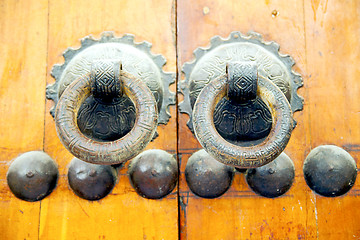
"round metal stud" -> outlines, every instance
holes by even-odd
[[[225,193],[230,187],[232,182],[235,170],[234,168],[223,164],[218,161],[212,157],[203,149],[202,150],[195,152],[188,160],[185,171],[185,175],[187,183],[192,192],[197,195],[204,198],[215,198],[219,197]]]
[[[7,181],[10,189],[15,196],[23,200],[32,202],[40,200],[46,197],[53,191],[56,186],[59,173],[56,164],[52,158],[44,152],[40,151],[32,151],[23,154],[16,158],[12,163],[9,168],[7,175]]]
[[[178,167],[176,159],[170,154],[162,150],[153,149],[145,151],[132,160],[129,166],[128,172],[130,181],[132,185],[138,194],[143,197],[151,199],[159,199],[164,197],[173,191],[176,185],[178,177]]]
[[[282,195],[288,191],[292,185],[295,175],[295,170],[294,165],[292,161],[285,153],[281,153],[275,160],[265,165],[258,168],[252,169],[247,170],[246,175],[246,179],[249,186],[254,192],[262,196],[269,198],[273,198],[278,197]]]
[[[333,145],[325,145],[317,147],[311,151],[305,160],[303,168],[305,180],[308,186],[317,193],[323,196],[330,197],[334,197],[342,195],[349,191],[354,184],[357,176],[356,162],[348,152],[341,148]]]
[[[68,174],[68,181],[71,188],[75,194],[84,199],[93,201],[101,199],[108,195],[112,190],[115,185],[117,177],[116,169],[111,166],[107,165],[101,165],[93,164],[82,161],[77,158],[74,158],[69,165]]]

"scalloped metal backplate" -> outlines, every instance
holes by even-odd
[[[279,54],[279,45],[274,42],[265,42],[260,34],[252,32],[245,36],[238,32],[232,32],[228,38],[224,39],[218,36],[213,37],[210,41],[210,46],[207,48],[197,48],[194,52],[195,58],[192,62],[184,63],[182,70],[185,75],[185,80],[180,83],[181,92],[184,94],[184,100],[179,104],[180,112],[188,114],[191,118],[187,124],[191,131],[193,131],[192,120],[192,109],[199,94],[204,87],[211,81],[221,75],[225,74],[226,68],[226,64],[231,61],[255,61],[258,66],[258,74],[274,82],[283,92],[289,101],[293,112],[298,111],[303,109],[303,98],[298,95],[297,91],[299,87],[303,86],[303,81],[300,75],[292,70],[292,67],[295,63],[293,59],[288,55]]]
[[[134,43],[134,35],[126,34],[119,38],[115,36],[113,32],[103,32],[100,39],[95,39],[91,36],[87,36],[81,40],[81,47],[77,49],[69,48],[63,53],[65,61],[63,64],[54,64],[51,75],[56,79],[55,83],[47,86],[46,93],[47,98],[54,101],[55,105],[49,112],[53,115],[58,101],[65,88],[72,82],[83,75],[89,73],[92,61],[102,59],[120,59],[123,71],[127,72],[143,80],[153,93],[158,105],[159,117],[159,123],[166,124],[171,116],[169,112],[169,105],[175,105],[175,94],[169,90],[169,85],[175,82],[175,74],[162,72],[162,68],[166,62],[165,58],[161,55],[155,55],[150,52],[151,44],[145,41],[140,43]]]

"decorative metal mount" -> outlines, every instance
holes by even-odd
[[[226,73],[209,82],[200,93],[194,105],[193,116],[194,133],[198,141],[209,154],[217,160],[225,164],[241,168],[256,168],[272,161],[285,149],[295,125],[293,120],[291,107],[286,97],[278,87],[271,81],[258,75],[256,62],[249,61],[243,62],[228,62]],[[214,110],[221,99],[226,98],[226,94],[230,101],[236,101],[233,96],[238,96],[238,100],[250,100],[259,97],[271,112],[272,122],[269,134],[264,141],[254,144],[250,144],[251,147],[231,143],[226,139],[220,135],[214,123]],[[251,126],[257,125],[251,117],[239,125],[248,128]],[[263,112],[254,109],[251,113],[255,119]],[[255,130],[257,128],[250,128]]]
[[[90,74],[86,74],[72,82],[64,91],[58,103],[55,113],[55,125],[58,136],[65,147],[76,157],[84,161],[97,164],[113,165],[122,163],[131,159],[141,152],[153,138],[157,125],[158,113],[154,96],[145,83],[140,79],[121,71],[121,65],[118,60],[98,60],[93,62]],[[102,92],[106,92],[101,101],[114,101],[108,96],[116,96],[120,91],[113,91],[117,84],[119,89],[123,86],[123,91],[132,101],[136,109],[136,113],[134,125],[128,134],[113,141],[101,141],[85,135],[81,130],[76,122],[79,110],[85,100],[95,92],[95,97]],[[109,129],[107,118],[99,124],[105,129]],[[118,114],[114,113],[111,117],[117,118]],[[120,122],[114,126],[125,124]],[[95,90],[99,87],[104,90]],[[100,112],[92,112],[96,114]]]
[[[244,35],[239,32],[232,32],[228,38],[224,39],[218,36],[213,37],[210,42],[210,46],[206,48],[198,48],[194,51],[195,59],[191,62],[185,63],[182,70],[185,75],[185,80],[180,83],[180,90],[184,96],[184,100],[179,104],[180,112],[188,114],[191,117],[187,124],[191,131],[193,131],[192,118],[192,111],[196,100],[201,91],[209,82],[218,77],[225,74],[226,64],[231,61],[253,61],[257,63],[259,78],[264,78],[270,80],[277,85],[287,98],[291,106],[292,112],[302,110],[303,106],[303,98],[297,94],[297,89],[303,85],[302,77],[291,69],[295,63],[293,59],[288,55],[279,54],[279,45],[274,42],[265,42],[260,34],[252,32],[248,33],[248,35]]]
[[[175,94],[169,90],[169,85],[175,82],[175,73],[164,73],[162,69],[166,62],[165,58],[161,55],[155,55],[150,52],[151,44],[148,42],[134,43],[134,35],[127,34],[119,38],[115,36],[113,32],[104,32],[99,39],[95,39],[91,36],[87,36],[81,40],[81,47],[77,49],[72,48],[68,48],[63,54],[65,61],[63,64],[54,65],[51,74],[56,79],[55,83],[47,86],[46,95],[47,98],[54,101],[55,105],[50,111],[53,117],[60,97],[66,88],[75,80],[84,75],[90,73],[91,69],[91,65],[93,61],[107,59],[120,59],[124,71],[145,82],[154,95],[157,104],[159,115],[158,123],[165,124],[169,121],[170,116],[169,109],[169,105],[175,105]]]

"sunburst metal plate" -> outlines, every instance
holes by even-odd
[[[218,36],[213,37],[210,42],[210,46],[206,48],[199,47],[194,51],[195,59],[192,61],[184,64],[182,70],[185,75],[185,80],[180,83],[180,90],[184,96],[184,100],[179,104],[180,112],[188,114],[190,119],[187,125],[193,132],[192,119],[192,109],[199,94],[204,87],[211,81],[221,75],[225,74],[226,68],[226,64],[232,61],[255,61],[258,67],[258,75],[273,81],[277,85],[287,98],[291,106],[293,112],[302,110],[303,106],[303,98],[297,94],[297,89],[303,85],[303,81],[300,75],[291,69],[295,63],[293,59],[288,55],[279,54],[279,45],[274,42],[265,42],[260,34],[252,32],[245,36],[239,32],[232,32],[228,38],[224,39]]]
[[[166,62],[165,58],[161,55],[155,55],[150,52],[151,44],[148,42],[135,43],[133,35],[127,34],[121,37],[116,37],[113,32],[104,32],[99,39],[95,39],[91,36],[86,37],[81,40],[81,47],[77,49],[69,48],[63,53],[65,61],[63,64],[53,66],[51,75],[56,79],[55,83],[47,86],[46,93],[46,97],[54,101],[55,105],[50,111],[53,116],[58,100],[67,86],[72,82],[85,74],[89,73],[91,69],[91,63],[96,60],[105,59],[120,59],[122,66],[122,70],[144,81],[152,92],[157,102],[159,117],[159,123],[164,124],[168,123],[170,116],[169,105],[175,105],[175,94],[169,90],[169,85],[175,82],[175,73],[164,73],[162,69]]]

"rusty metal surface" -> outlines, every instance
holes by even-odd
[[[173,156],[165,151],[156,149],[155,149],[145,151],[132,160],[129,166],[128,173],[130,181],[132,185],[138,194],[143,197],[151,199],[159,199],[164,197],[173,191],[175,187],[178,180],[178,167],[177,162]]]
[[[311,151],[305,160],[303,167],[304,175],[306,182],[311,189],[322,196],[331,197],[335,197],[340,196],[348,192],[353,186],[356,180],[357,174],[356,162],[348,152],[341,148],[333,145],[323,145],[315,148]]]
[[[56,164],[50,156],[45,153],[41,151],[32,151],[23,154],[17,157],[11,164],[8,170],[7,175],[7,182],[12,193],[17,197],[23,200],[32,202],[40,200],[46,197],[53,191],[56,186],[58,178],[59,173]]]
[[[281,153],[275,160],[265,165],[258,168],[252,169],[247,170],[246,175],[246,180],[250,188],[256,193],[260,195],[265,197],[272,198],[278,197],[286,193],[291,187],[294,180],[295,174],[295,169],[294,165],[292,161],[285,153]]]
[[[117,59],[121,60],[123,71],[130,74],[144,82],[152,92],[156,100],[159,113],[159,123],[166,124],[170,118],[169,105],[175,104],[175,94],[169,90],[169,85],[175,82],[175,73],[164,73],[162,69],[166,62],[165,58],[160,55],[155,55],[150,52],[151,44],[147,42],[135,43],[133,35],[127,34],[121,37],[117,37],[111,32],[104,32],[99,39],[95,39],[91,36],[86,37],[81,40],[81,47],[77,49],[72,48],[68,48],[63,54],[65,61],[62,65],[54,65],[51,74],[57,81],[53,84],[47,86],[46,94],[47,98],[53,100],[55,105],[50,112],[54,116],[56,107],[61,96],[67,87],[75,80],[91,72],[91,65],[94,61],[108,59]]]
[[[223,164],[217,161],[204,150],[196,151],[188,160],[185,171],[185,175],[187,183],[191,191],[195,194],[201,197],[206,198],[215,198],[219,197],[225,193],[231,186],[235,170],[234,168]]]
[[[57,132],[60,139],[64,146],[76,157],[84,161],[96,164],[104,164],[109,165],[122,163],[134,157],[142,151],[152,139],[156,129],[158,117],[155,98],[145,83],[139,79],[125,72],[121,72],[121,79],[124,88],[124,92],[133,102],[137,110],[136,115],[136,120],[134,126],[130,132],[120,139],[113,141],[101,142],[85,136],[80,130],[75,122],[77,118],[78,112],[81,105],[91,94],[91,81],[90,74],[85,75],[72,83],[65,89],[57,105],[55,116],[55,123]]]
[[[112,190],[116,183],[117,177],[116,169],[111,166],[105,165],[100,165],[88,163],[75,158],[69,163],[68,176],[68,181],[71,188],[76,195],[84,199],[93,201],[101,199],[108,195]]]
[[[285,96],[277,86],[267,79],[263,78],[259,75],[258,82],[258,89],[257,94],[262,99],[269,109],[272,115],[272,128],[266,139],[262,142],[256,145],[249,147],[238,146],[229,142],[220,136],[213,123],[213,117],[214,109],[217,104],[226,94],[228,80],[226,73],[208,83],[202,90],[194,106],[193,117],[194,132],[199,142],[209,154],[219,161],[225,164],[240,168],[254,168],[259,167],[268,163],[275,159],[285,148],[290,138],[293,129],[295,125],[292,115],[291,107]]]
[[[292,67],[295,63],[290,56],[279,53],[279,45],[274,42],[265,42],[260,34],[253,32],[248,33],[248,35],[244,35],[239,32],[232,32],[228,38],[224,39],[218,36],[213,37],[210,41],[210,46],[205,48],[201,47],[197,48],[194,52],[195,58],[193,61],[184,64],[182,70],[185,74],[185,80],[180,83],[180,89],[184,96],[184,100],[179,104],[180,112],[188,114],[190,118],[188,125],[191,131],[193,131],[192,118],[192,112],[195,102],[203,88],[211,81],[225,74],[226,64],[232,61],[250,61],[255,62],[258,66],[258,73],[260,78],[264,78],[276,84],[281,90],[289,101],[293,112],[303,109],[303,98],[297,95],[297,89],[303,85],[302,77],[293,71]]]

